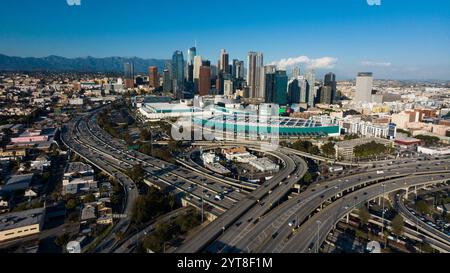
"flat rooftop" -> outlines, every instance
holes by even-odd
[[[89,165],[81,162],[71,162],[67,167],[65,171],[65,173],[86,173],[93,172],[93,168]]]
[[[16,175],[12,176],[7,180],[6,185],[14,184],[16,183],[20,183],[26,181],[31,181],[34,175],[35,174],[25,174],[21,175]]]
[[[45,214],[45,208],[39,208],[37,209],[27,210],[25,211],[5,214],[0,216],[0,231],[4,231],[27,226],[38,224],[42,222],[44,218]]]
[[[392,143],[389,140],[380,138],[357,138],[359,139],[355,139],[339,142],[335,144],[340,148],[349,148],[365,144],[369,143],[374,141],[374,142],[386,145]]]
[[[163,102],[157,102],[155,103],[145,103],[144,108],[145,109],[152,111],[150,112],[158,113],[179,112],[189,112],[194,111],[194,108],[190,106],[183,104],[178,103],[176,104],[169,103]]]

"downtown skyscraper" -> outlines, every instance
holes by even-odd
[[[368,103],[372,102],[372,98],[373,78],[373,73],[369,72],[359,72],[356,81],[356,91],[354,101],[358,103]]]
[[[159,83],[158,68],[154,66],[152,66],[148,68],[149,80],[149,86],[154,88],[158,88],[159,87]]]
[[[325,75],[324,82],[324,86],[332,88],[331,89],[331,101],[329,101],[330,104],[334,103],[335,99],[336,99],[337,85],[336,80],[336,76],[335,74],[330,72]]]
[[[176,50],[178,51],[175,51],[172,57],[172,68],[171,70],[173,85],[174,96],[177,98],[181,98],[182,96],[182,92],[184,88],[184,60],[182,51]]]
[[[308,70],[305,74],[305,78],[308,83],[308,88],[307,101],[308,107],[314,107],[315,103],[315,98],[316,94],[315,85],[316,78],[315,77],[315,71],[313,70]]]
[[[248,64],[247,73],[247,84],[249,88],[249,98],[264,98],[264,91],[263,85],[261,79],[263,78],[262,75],[264,72],[263,54],[255,52],[249,52],[247,66]]]
[[[231,73],[229,71],[229,54],[225,51],[227,50],[223,49],[221,51],[219,63],[219,67],[220,73],[221,71],[223,75]]]
[[[128,62],[124,64],[124,69],[125,87],[128,88],[134,88],[134,79],[135,75],[134,64],[133,62]]]
[[[196,47],[192,47],[188,49],[188,55],[187,64],[189,65],[193,65],[194,63],[194,59],[196,55],[197,57],[197,51]]]
[[[235,79],[244,79],[244,62],[236,59],[233,60],[232,73],[232,78]]]
[[[188,49],[188,54],[186,68],[186,77],[187,81],[193,85],[194,79],[194,60],[197,54],[197,52],[196,47],[192,47]]]

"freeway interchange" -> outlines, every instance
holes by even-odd
[[[299,183],[308,170],[308,165],[305,158],[328,162],[331,160],[318,157],[312,158],[304,153],[283,147],[266,152],[280,161],[283,167],[268,181],[257,187],[242,187],[242,182],[214,174],[184,158],[179,158],[176,164],[169,163],[135,151],[129,151],[123,142],[112,137],[97,125],[96,116],[101,109],[97,109],[87,114],[76,117],[63,128],[62,141],[68,148],[115,179],[123,186],[126,196],[123,208],[124,216],[116,223],[111,234],[97,246],[97,251],[106,252],[117,251],[117,245],[114,241],[114,232],[126,232],[130,226],[132,204],[139,194],[135,183],[126,175],[126,171],[136,165],[141,165],[145,171],[145,180],[151,184],[156,183],[167,185],[176,193],[181,195],[187,203],[201,209],[206,204],[214,220],[195,236],[183,243],[174,252],[181,253],[209,252],[214,253],[279,253],[316,252],[329,233],[342,218],[347,216],[358,206],[376,198],[398,190],[408,190],[426,185],[444,183],[450,180],[450,161],[444,157],[402,159],[358,164],[352,163],[344,163],[354,169],[328,180],[314,183],[298,195],[291,195],[294,186]],[[244,145],[251,149],[258,150],[258,145],[254,143],[197,142],[192,145],[216,147]],[[215,199],[215,195],[223,195],[223,199]]]

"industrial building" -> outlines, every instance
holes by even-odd
[[[45,208],[40,208],[36,209],[29,210],[1,215],[0,216],[0,242],[12,240],[40,233],[43,227],[45,216]]]

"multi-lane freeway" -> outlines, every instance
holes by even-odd
[[[432,184],[446,183],[450,178],[450,173],[443,174],[423,175],[414,175],[402,178],[389,180],[382,183],[373,185],[349,194],[341,198],[327,207],[322,211],[316,214],[299,228],[292,238],[283,241],[282,245],[274,249],[268,249],[272,252],[296,253],[313,252],[317,250],[338,221],[358,206],[363,204],[379,196],[384,196],[392,192],[411,187]]]
[[[344,171],[331,180],[313,184],[300,194],[286,200],[295,184],[299,182],[308,170],[307,164],[301,157],[335,163],[321,157],[316,158],[301,152],[283,147],[266,152],[282,162],[282,168],[274,177],[258,187],[235,180],[220,176],[204,169],[194,162],[180,158],[178,162],[182,167],[149,156],[135,151],[129,151],[123,142],[112,137],[98,126],[96,117],[100,109],[74,119],[63,129],[62,140],[69,148],[100,169],[112,176],[123,185],[126,195],[123,211],[126,217],[119,220],[112,231],[125,231],[129,227],[132,203],[138,195],[135,183],[124,173],[135,165],[141,165],[145,171],[146,181],[163,183],[171,187],[175,192],[180,193],[192,204],[200,209],[204,203],[210,205],[209,212],[218,217],[201,232],[183,244],[176,251],[180,253],[205,251],[212,252],[309,252],[314,241],[314,230],[320,244],[334,225],[357,205],[380,195],[377,191],[382,184],[387,192],[398,188],[402,189],[422,183],[432,183],[421,179],[448,179],[450,164],[447,158],[410,158],[359,164],[349,163],[354,169]],[[98,246],[105,251],[111,251],[116,247],[112,234]],[[195,146],[222,147],[219,145],[243,145],[244,143],[195,142]],[[246,146],[252,149],[258,149],[259,145],[247,142]],[[398,181],[402,181],[407,184],[398,187]],[[254,190],[247,194],[244,190]],[[220,200],[215,196],[223,196]],[[185,158],[191,159],[190,154]]]
[[[441,242],[450,246],[450,237],[449,235],[434,227],[429,223],[431,222],[426,222],[424,218],[420,217],[415,213],[406,207],[403,201],[405,195],[405,191],[395,195],[393,199],[394,206],[404,218],[406,222],[413,226],[415,226],[422,231],[428,235],[433,237],[437,240],[441,241]],[[438,187],[437,190],[441,190],[444,188],[448,188],[448,186],[444,187]],[[433,191],[428,191],[431,192]]]

